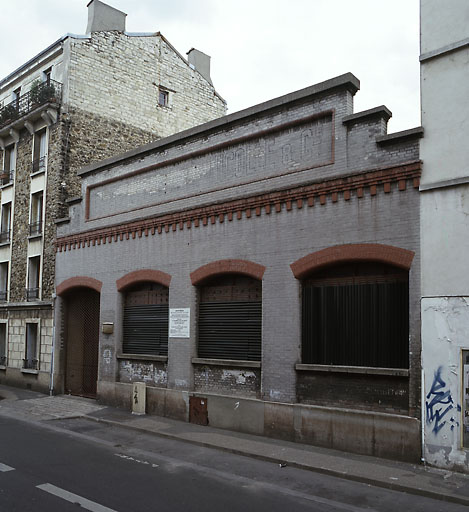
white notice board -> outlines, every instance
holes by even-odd
[[[170,308],[169,323],[169,338],[190,338],[190,308]]]

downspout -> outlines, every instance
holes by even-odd
[[[50,378],[49,393],[52,397],[54,393],[54,382],[55,362],[55,358],[56,324],[55,318],[56,308],[56,296],[54,292],[53,297],[53,305],[52,309],[53,313],[52,339],[51,367],[50,372]]]
[[[421,371],[421,460],[422,464],[426,465],[425,452],[425,376],[424,371],[423,364],[422,362]]]

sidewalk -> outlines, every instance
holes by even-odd
[[[0,413],[26,421],[40,421],[44,422],[66,418],[83,417],[89,420],[122,427],[144,433],[156,435],[259,459],[321,473],[385,488],[457,503],[469,506],[469,475],[405,463],[352,454],[316,447],[192,424],[155,416],[135,416],[129,412],[99,405],[95,401],[78,397],[60,396],[51,397],[30,391],[0,386]]]

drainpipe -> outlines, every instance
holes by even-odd
[[[56,295],[57,294],[53,293],[53,305],[52,309],[53,313],[52,339],[51,367],[50,374],[50,381],[49,392],[50,396],[53,396],[54,388],[54,377],[55,355],[55,351],[56,329],[55,315],[56,311]]]
[[[423,363],[422,361],[421,372],[421,455],[421,460],[422,464],[426,465],[425,454],[425,383]]]

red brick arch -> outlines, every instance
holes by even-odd
[[[388,245],[369,243],[371,244],[352,244],[340,245],[324,249],[310,254],[296,261],[290,265],[292,272],[297,279],[302,279],[307,275],[323,267],[344,262],[359,261],[375,261],[392,265],[409,271],[415,252]]]
[[[56,293],[59,297],[74,288],[81,287],[89,288],[94,290],[100,293],[102,288],[102,282],[93,278],[84,276],[77,276],[65,280],[56,287]]]
[[[219,260],[200,267],[190,274],[192,284],[195,285],[201,284],[205,280],[212,277],[223,274],[232,273],[240,274],[249,276],[259,280],[262,280],[266,268],[259,264],[245,260],[233,259],[226,259],[224,260]]]
[[[121,278],[116,281],[117,289],[119,292],[123,291],[130,286],[132,286],[138,283],[147,282],[153,282],[164,286],[169,287],[171,280],[171,275],[161,271],[149,269],[142,269],[127,274]]]

